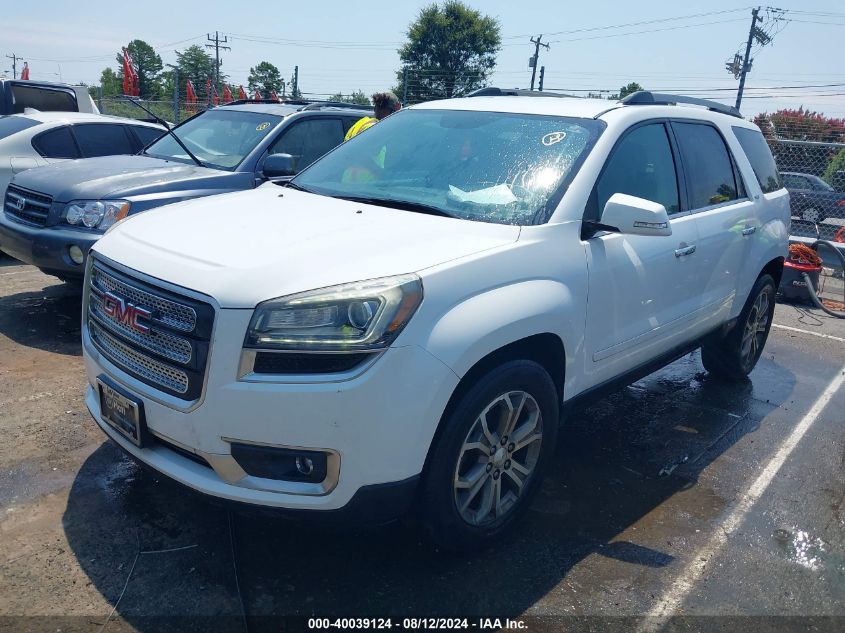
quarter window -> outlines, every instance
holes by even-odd
[[[45,132],[35,137],[32,142],[34,149],[42,156],[48,158],[67,158],[72,159],[79,158],[79,152],[76,144],[68,126],[63,126],[58,128]]]
[[[738,199],[738,194],[733,165],[725,143],[718,131],[709,125],[703,124],[674,122],[672,125],[677,137],[684,164],[690,202],[690,208],[694,209],[706,207]]]
[[[774,158],[761,132],[752,129],[733,127],[734,132],[750,163],[763,192],[768,193],[780,189],[783,185],[779,176]],[[791,188],[809,188],[809,184],[802,176],[793,176],[794,180]]]
[[[312,118],[295,124],[281,135],[269,150],[269,154],[280,153],[286,153],[293,156],[295,169],[301,171],[319,158],[342,142],[344,135],[343,126],[340,119],[326,118]]]
[[[130,139],[123,125],[111,124],[86,124],[75,126],[74,132],[83,155],[87,157],[94,157],[123,154],[131,154],[135,151]]]
[[[141,148],[145,147],[157,139],[164,134],[164,131],[156,128],[141,126],[130,126],[131,128],[139,139]]]
[[[624,136],[614,150],[597,184],[598,211],[600,215],[609,198],[616,193],[627,194],[662,204],[670,214],[680,211],[677,174],[671,147],[665,127],[661,122],[638,127]]]

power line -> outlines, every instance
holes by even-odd
[[[231,51],[230,46],[220,45],[228,43],[228,39],[225,35],[221,41],[219,32],[215,31],[215,35],[213,39],[208,33],[207,38],[210,44],[205,44],[206,48],[214,48],[215,52],[215,90],[220,84],[220,49]]]

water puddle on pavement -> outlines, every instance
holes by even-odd
[[[815,571],[821,567],[824,561],[826,550],[826,544],[820,538],[814,537],[805,531],[797,528],[790,529],[781,529],[774,530],[773,537],[778,546],[788,559],[808,569]]]

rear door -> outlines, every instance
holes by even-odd
[[[754,241],[759,237],[754,203],[749,198],[733,157],[721,133],[715,125],[704,121],[672,121],[671,126],[676,137],[683,162],[689,208],[697,223],[699,238],[697,254],[702,272],[701,286],[697,290],[705,319],[713,326],[726,320],[736,301],[744,301],[744,297],[738,297],[740,281]]]
[[[586,325],[590,384],[595,385],[633,369],[695,336],[695,317],[701,305],[698,289],[701,282],[701,265],[697,251],[698,235],[695,219],[685,209],[685,195],[679,159],[666,121],[644,122],[627,131],[615,145],[597,181],[585,219],[601,221],[601,211],[613,193],[624,193],[663,204],[668,211],[672,236],[642,236],[603,232],[586,240],[589,271],[589,294]]]

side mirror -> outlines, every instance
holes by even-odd
[[[652,201],[621,193],[614,193],[605,205],[601,218],[601,225],[611,227],[623,234],[657,236],[670,236],[672,231],[667,212],[663,205]]]
[[[265,160],[262,169],[262,175],[269,180],[294,176],[297,172],[295,166],[294,159],[290,154],[282,153],[268,155]]]

